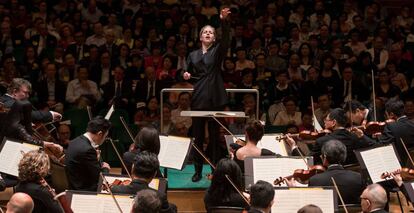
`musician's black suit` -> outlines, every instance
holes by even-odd
[[[47,189],[47,188],[35,183],[21,182],[16,187],[16,192],[22,192],[27,194],[32,198],[34,202],[34,206],[33,213],[58,213],[63,212],[59,204],[56,200],[54,200],[52,195],[51,194]]]
[[[385,144],[394,143],[395,146],[401,161],[402,165],[407,164],[408,156],[401,142],[401,138],[409,150],[414,149],[414,122],[409,119],[405,116],[403,116],[399,118],[398,117],[397,121],[391,123],[387,123],[382,134],[379,138],[379,142]]]
[[[141,180],[135,179],[128,185],[124,186],[122,185],[118,186],[114,186],[111,188],[113,193],[117,193],[126,194],[136,195],[139,191],[146,189],[150,189],[147,183]],[[165,194],[158,191],[157,192],[160,197],[162,205],[161,206],[161,211],[159,212],[166,213],[172,213],[177,212],[176,206],[172,204],[169,204],[167,198]]]
[[[328,170],[323,173],[317,174],[309,179],[309,186],[334,186],[331,177],[333,177],[337,185],[343,199],[346,204],[356,204],[360,202],[359,197],[364,189],[365,185],[362,179],[361,174],[350,170],[345,170],[342,166],[338,165],[332,165],[328,167]]]
[[[354,134],[345,129],[336,129],[331,133],[327,135],[317,139],[312,149],[312,155],[316,164],[320,164],[321,162],[320,156],[322,147],[327,141],[335,139],[340,141],[346,146],[347,150],[347,157],[344,165],[357,163],[356,157],[353,151],[357,149],[368,147],[372,145],[374,141],[366,136],[359,138]]]
[[[43,111],[33,110],[31,112],[31,120],[34,122],[49,122],[53,120],[53,117],[51,113],[47,111]],[[15,101],[16,103],[16,99],[6,94],[0,97],[0,102],[4,104],[6,108],[11,108],[14,103]],[[27,101],[23,101],[21,102],[25,102]]]
[[[66,152],[65,162],[66,166],[66,171],[69,183],[69,188],[73,190],[96,191],[98,186],[99,176],[101,171],[101,167],[99,162],[97,158],[97,154],[96,150],[92,147],[91,142],[83,135],[76,138],[70,142],[68,148]]]

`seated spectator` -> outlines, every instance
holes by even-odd
[[[137,193],[133,202],[133,207],[132,205],[131,213],[156,213],[160,212],[161,208],[161,201],[159,196],[156,191],[149,189],[145,189],[138,192]]]
[[[294,99],[290,97],[288,97],[283,100],[283,105],[284,103],[285,110],[278,113],[275,119],[272,123],[272,125],[280,126],[284,126],[290,124],[301,125],[302,123],[301,114],[302,113],[297,111],[296,107],[296,103]]]
[[[159,105],[157,97],[154,96],[149,98],[146,104],[142,102],[137,103],[137,107],[138,107],[134,117],[135,123],[140,126],[150,124],[160,119],[160,112]]]
[[[254,62],[248,59],[247,58],[247,54],[245,49],[241,47],[238,47],[236,51],[236,55],[237,59],[235,63],[235,69],[236,71],[240,71],[246,69],[246,68],[253,69],[255,68],[255,66]]]
[[[388,61],[386,68],[388,70],[391,83],[399,88],[401,92],[404,92],[408,90],[409,89],[407,81],[405,75],[399,72],[399,70],[397,70],[397,67],[395,63],[391,61]]]
[[[271,104],[282,101],[285,97],[290,96],[292,96],[296,94],[295,90],[289,81],[288,74],[285,70],[280,72],[276,73],[275,78],[271,80],[269,86],[267,90],[267,97],[269,101],[270,105]]]
[[[191,110],[190,106],[191,102],[191,94],[187,92],[183,92],[179,94],[178,99],[178,107],[175,109],[171,111],[171,119],[172,123],[176,124],[180,123],[184,124],[184,125],[187,130],[191,127],[192,123],[192,121],[191,117],[183,117],[180,115],[182,111],[187,111]]]
[[[249,205],[245,201],[235,189],[232,185],[227,179],[225,175],[228,175],[229,178],[241,191],[242,187],[242,173],[240,168],[234,160],[224,158],[219,161],[213,173],[213,176],[210,187],[207,189],[204,198],[204,202],[207,212],[211,212],[210,209],[211,207],[220,206],[226,206],[248,208]]]
[[[18,193],[14,193],[7,204],[7,209],[6,213],[32,213],[32,212],[34,208],[34,204],[33,200],[28,194],[20,192],[16,192]]]
[[[388,71],[384,69],[385,70],[380,70],[378,73],[378,82],[375,86],[376,97],[379,98],[380,98],[385,102],[390,99],[400,95],[401,92],[399,88],[396,86],[392,84],[391,84]]]
[[[160,134],[163,134],[170,135],[174,128],[174,124],[172,121],[171,116],[172,106],[168,103],[164,103],[162,111],[162,118],[163,122],[162,123],[163,127],[161,129],[161,122],[159,119],[151,124],[157,129]]]
[[[361,203],[362,212],[365,213],[374,212],[379,213],[383,212],[384,213],[388,212],[384,210],[384,209],[388,201],[386,192],[382,186],[378,184],[372,184],[368,186],[367,186],[365,190],[362,193],[360,197]]]
[[[69,82],[66,92],[66,101],[71,104],[81,106],[88,105],[92,105],[101,99],[101,94],[98,88],[96,83],[88,79],[88,69],[84,66],[80,66],[77,70],[77,78]]]
[[[274,198],[275,192],[273,187],[270,183],[260,180],[250,187],[250,198],[251,206],[249,212],[250,213],[269,213],[271,212],[271,208],[274,202]]]
[[[318,97],[318,103],[317,101],[318,107],[319,108],[315,109],[315,115],[319,123],[323,128],[324,125],[324,121],[325,117],[329,114],[332,109],[331,106],[331,101],[329,95],[325,94],[323,94]]]

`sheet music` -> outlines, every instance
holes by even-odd
[[[258,180],[262,180],[270,183],[273,185],[274,180],[280,177],[285,177],[293,174],[294,170],[299,169],[307,169],[307,165],[304,163],[303,159],[295,158],[253,158],[253,179],[255,184]],[[286,186],[283,182],[282,186]]]
[[[111,116],[114,111],[114,106],[113,104],[105,116],[105,119],[108,120],[109,120]]]
[[[385,181],[385,179],[381,179],[381,175],[385,172],[391,172],[401,168],[401,166],[395,153],[393,146],[389,145],[390,146],[385,146],[372,149],[365,151],[360,152],[362,158],[366,166],[371,179],[374,183],[382,181]]]
[[[279,189],[275,190],[275,194],[274,203],[271,210],[273,212],[296,213],[299,209],[306,205],[311,204],[316,205],[321,208],[323,212],[335,212],[334,199],[334,193],[332,189],[314,188],[291,188],[289,189]]]
[[[126,180],[132,180],[128,177],[124,177],[110,176],[104,175],[106,180],[110,183],[109,184],[113,183],[116,179],[123,181]],[[155,177],[148,185],[149,187],[153,189],[158,190],[159,186],[159,181],[160,183],[159,179],[155,179]],[[101,193],[109,193],[109,192],[105,190],[101,190]]]
[[[260,141],[258,142],[257,147],[267,149],[277,154],[279,154],[283,156],[288,156],[288,154],[285,147],[285,143],[283,141],[279,141],[275,139],[276,135],[264,135]]]
[[[99,195],[91,194],[93,195],[81,194],[72,194],[71,209],[77,213],[92,213],[90,212],[99,213],[110,213],[119,212],[114,200],[111,195],[105,195],[97,194]],[[133,199],[128,196],[121,196],[117,195],[115,197],[121,208],[123,212],[130,212],[133,203]]]
[[[160,136],[160,152],[158,156],[159,162],[160,162],[160,166],[174,169],[181,170],[187,155],[191,140],[190,138],[179,137],[171,136]]]
[[[12,175],[17,177],[18,175],[18,165],[23,156],[23,153],[25,153],[32,150],[37,150],[41,147],[30,144],[15,142],[7,140],[6,140],[4,144],[3,148],[0,153],[0,172]]]

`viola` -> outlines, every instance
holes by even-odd
[[[302,169],[297,169],[292,173],[294,174],[284,177],[277,178],[274,182],[274,185],[280,185],[286,180],[284,179],[289,179],[293,178],[301,182],[305,182],[307,181],[313,176],[317,174],[325,172],[327,170],[321,165],[314,165],[316,166],[311,166],[308,170]]]
[[[414,181],[414,169],[405,168],[401,168],[401,169],[391,172],[384,172],[381,176],[382,179],[385,179],[390,178],[393,173],[393,175],[400,174],[403,181]]]
[[[368,122],[365,126],[363,130],[368,135],[372,135],[376,133],[382,133],[384,129],[386,124],[393,122],[395,121],[391,119],[389,119],[384,122],[380,122],[374,121]]]
[[[66,198],[65,192],[61,193],[58,196],[56,193],[54,189],[50,187],[50,185],[45,181],[47,180],[42,179],[40,182],[41,185],[47,188],[49,192],[53,197],[56,201],[57,200],[64,211],[66,213],[73,213],[73,211],[70,206],[69,203]]]

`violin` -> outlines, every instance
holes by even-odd
[[[392,172],[384,172],[381,176],[382,179],[386,179],[391,177],[392,173],[394,175],[400,174],[403,181],[414,181],[414,169],[404,168],[402,168]]]
[[[302,140],[315,140],[319,138],[320,137],[324,136],[330,132],[327,130],[321,131],[323,132],[318,132],[306,130],[304,130],[298,133],[290,134],[291,137],[298,138]],[[276,140],[286,139],[286,135],[281,135],[283,136],[276,136]]]
[[[369,122],[364,126],[360,126],[356,127],[359,128],[363,130],[367,135],[373,135],[377,133],[382,133],[384,129],[386,124],[393,122],[395,122],[395,120],[391,119],[389,119],[384,122],[380,122],[374,121]]]
[[[56,193],[54,189],[50,187],[50,186],[42,177],[42,180],[40,182],[41,185],[47,188],[49,192],[53,197],[56,201],[57,200],[64,211],[66,213],[74,213],[69,204],[66,198],[65,192],[61,193],[58,196]]]
[[[311,177],[317,174],[325,172],[327,170],[321,165],[314,165],[316,166],[312,166],[307,170],[301,169],[297,169],[292,173],[294,174],[284,177],[277,178],[274,182],[274,185],[279,185],[279,186],[286,180],[284,179],[289,179],[294,178],[294,179],[299,181],[300,182],[304,182],[308,181]]]
[[[132,181],[128,179],[124,180],[115,179],[113,182],[113,183],[110,184],[110,186],[116,186],[123,185],[125,186],[130,184],[131,182]]]

